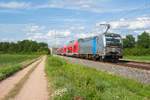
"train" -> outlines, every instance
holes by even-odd
[[[68,44],[61,48],[59,48],[56,50],[56,54],[58,55],[69,56],[83,58],[96,60],[100,60],[104,61],[109,60],[114,61],[118,61],[118,59],[123,58],[123,54],[122,52],[123,46],[122,39],[120,34],[113,33],[109,33],[108,30],[110,27],[110,25],[108,24],[104,24],[107,25],[107,30],[103,33],[96,36],[85,38],[81,38],[75,41],[74,40],[69,42]]]

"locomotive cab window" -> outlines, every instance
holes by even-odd
[[[122,45],[121,37],[119,36],[114,36],[108,35],[110,36],[106,36],[105,40],[106,38],[106,45],[107,47],[112,46],[116,46],[120,48],[122,47],[121,43]]]
[[[121,38],[119,37],[106,37],[106,42],[112,42],[117,43],[121,43]]]

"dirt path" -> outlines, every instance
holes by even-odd
[[[44,69],[45,71],[45,64],[46,56],[44,56],[42,61],[33,72],[30,76],[26,83],[24,85],[20,92],[18,93],[14,99],[15,100],[47,100],[48,98],[47,82],[47,78],[46,80]]]
[[[15,83],[16,85],[20,80],[21,79],[22,79],[27,72],[35,65],[41,60],[39,60],[35,62],[30,65],[22,70],[18,72],[12,76],[6,79],[1,82],[0,83],[0,100],[7,94],[8,94],[9,91],[14,87],[15,87]]]

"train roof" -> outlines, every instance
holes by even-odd
[[[108,36],[113,37],[121,37],[120,34],[112,33],[106,33],[105,36],[107,36],[110,37]]]

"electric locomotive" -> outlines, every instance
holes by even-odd
[[[118,59],[123,57],[122,48],[123,48],[122,44],[123,46],[122,40],[120,35],[115,33],[108,33],[108,28],[109,30],[110,26],[109,24],[100,24],[102,25],[106,25],[107,27],[106,31],[103,33],[93,37],[85,38],[78,39],[77,41],[73,41],[69,42],[69,44],[66,50],[66,51],[65,55],[78,57],[90,59],[99,60],[108,60],[117,61]]]

